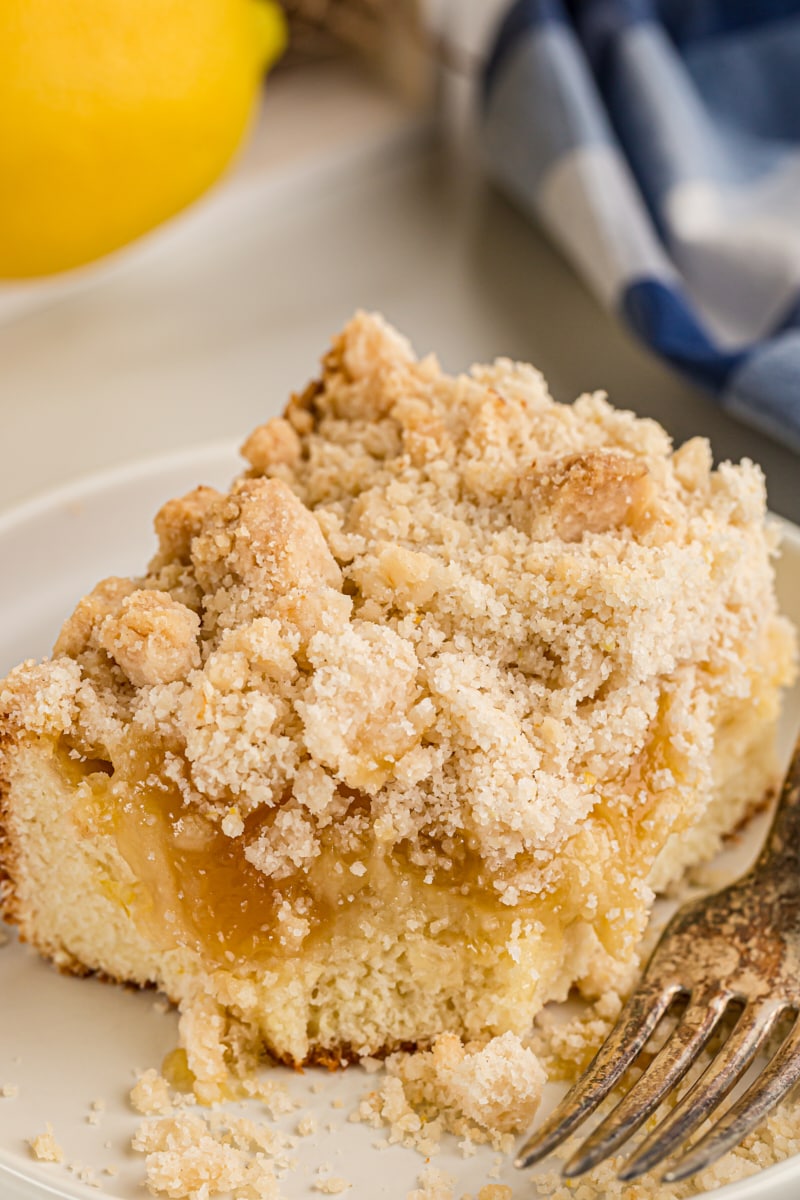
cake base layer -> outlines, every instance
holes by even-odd
[[[161,989],[182,1008],[190,1068],[206,1089],[224,1081],[226,1048],[232,1035],[286,1063],[334,1063],[429,1043],[445,1029],[469,1041],[506,1032],[525,1033],[543,1003],[564,999],[574,982],[589,996],[624,987],[638,965],[636,952],[649,912],[653,892],[642,880],[641,843],[628,841],[633,851],[626,859],[603,819],[590,820],[564,848],[559,885],[510,908],[489,892],[458,883],[429,883],[398,862],[369,859],[363,875],[349,874],[324,915],[310,930],[298,930],[296,945],[251,942],[246,956],[235,955],[224,915],[248,903],[245,877],[238,894],[230,889],[230,873],[208,883],[204,911],[183,894],[168,845],[152,811],[140,815],[136,856],[130,853],[131,822],[109,819],[108,774],[76,767],[53,740],[23,739],[6,759],[14,768],[4,784],[6,916],[19,924],[21,935],[63,970]],[[738,825],[759,802],[772,781],[771,740],[763,730],[739,750],[702,821],[666,844],[652,871],[664,883],[714,852],[722,834]],[[318,864],[320,877],[334,875],[331,862]]]

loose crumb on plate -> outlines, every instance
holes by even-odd
[[[603,1042],[615,1023],[623,1004],[623,998],[615,990],[603,994],[572,1019],[565,1021],[557,1009],[545,1008],[537,1018],[530,1044],[542,1063],[548,1080],[572,1082],[588,1065],[599,1045]]]
[[[510,1153],[514,1134],[529,1125],[538,1107],[545,1078],[543,1070],[534,1052],[523,1045],[516,1035],[509,1033],[492,1039],[483,1046],[464,1045],[455,1034],[441,1034],[430,1051],[394,1054],[386,1061],[386,1073],[379,1086],[366,1095],[350,1118],[376,1127],[389,1126],[389,1142],[403,1144],[425,1154],[437,1153],[443,1133],[452,1133],[467,1140],[466,1154],[471,1152],[474,1144],[490,1142],[497,1148]]]
[[[67,1170],[77,1178],[81,1183],[94,1188],[99,1189],[101,1185],[93,1169],[78,1161],[67,1163]]]
[[[328,1195],[338,1195],[348,1190],[353,1186],[350,1182],[340,1177],[330,1176],[329,1177],[315,1181],[311,1188],[317,1192]]]
[[[501,1152],[483,1178],[497,1179],[513,1149],[513,1134],[529,1127],[538,1105],[545,1075],[569,1083],[577,1076],[617,1017],[623,998],[610,991],[569,1022],[542,1014],[528,1045],[509,1033],[483,1044],[464,1044],[453,1034],[440,1035],[429,1050],[395,1054],[377,1067],[367,1063],[372,1088],[349,1118],[387,1131],[385,1146],[398,1143],[430,1157],[439,1152],[447,1135],[456,1135],[465,1158],[486,1142]],[[137,1132],[133,1148],[146,1155],[146,1183],[153,1195],[183,1200],[231,1195],[232,1200],[278,1200],[278,1181],[296,1165],[291,1153],[300,1138],[316,1133],[319,1120],[308,1110],[299,1114],[294,1138],[264,1121],[233,1118],[217,1109],[184,1110],[194,1096],[181,1096],[157,1070],[141,1075],[131,1097],[137,1110],[152,1117]],[[617,1182],[618,1162],[603,1163],[577,1184],[565,1184],[558,1168],[530,1178],[531,1193],[557,1200],[681,1200],[753,1174],[800,1151],[800,1102],[787,1103],[739,1147],[699,1176],[667,1190],[648,1176],[630,1186]],[[279,1083],[249,1075],[240,1063],[226,1088],[232,1098],[263,1100],[272,1119],[298,1108]],[[455,1179],[429,1162],[406,1200],[455,1200]],[[336,1196],[353,1185],[334,1174],[331,1163],[322,1163],[311,1191]],[[511,1200],[511,1188],[499,1182],[486,1182],[474,1200]],[[318,1095],[325,1086],[316,1080],[310,1091]],[[561,1153],[569,1155],[577,1143],[575,1138]],[[647,1046],[650,1058],[658,1045]],[[332,1122],[322,1127],[333,1133]]]
[[[193,1200],[197,1197],[231,1196],[231,1200],[278,1200],[278,1185],[275,1172],[295,1165],[286,1152],[294,1145],[294,1140],[260,1123],[220,1113],[180,1112],[143,1123],[132,1142],[134,1150],[144,1154],[147,1186],[154,1195],[168,1197],[172,1200]]]
[[[38,1162],[64,1163],[64,1152],[61,1146],[55,1139],[52,1125],[47,1122],[44,1132],[32,1139],[29,1144],[33,1156]]]
[[[168,1082],[159,1072],[151,1068],[142,1074],[130,1094],[130,1102],[135,1111],[143,1115],[167,1115],[173,1112],[174,1106]]]
[[[0,1098],[9,1099],[16,1098],[19,1093],[19,1088],[16,1084],[7,1083],[0,1086]]]
[[[428,1166],[420,1172],[418,1179],[418,1187],[407,1193],[406,1200],[453,1200],[455,1181],[454,1177],[448,1173],[433,1166]]]

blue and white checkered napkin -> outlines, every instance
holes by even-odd
[[[800,451],[800,0],[516,0],[502,19],[485,71],[483,113],[485,144],[492,175],[549,229],[603,301],[615,309],[646,344],[695,381],[711,389],[728,410]]]

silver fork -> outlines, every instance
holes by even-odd
[[[722,1047],[684,1097],[641,1143],[619,1173],[620,1180],[631,1180],[657,1166],[680,1147],[740,1080],[781,1019],[792,1021],[787,1033],[756,1079],[703,1136],[662,1175],[664,1183],[684,1179],[712,1163],[752,1131],[800,1079],[800,740],[796,747],[766,842],[753,868],[737,882],[712,895],[690,903],[679,909],[667,926],[646,967],[641,982],[624,1007],[616,1025],[588,1067],[552,1115],[521,1149],[515,1165],[526,1168],[549,1154],[593,1112],[623,1076],[676,998],[684,998],[687,1005],[675,1028],[639,1079],[566,1164],[562,1173],[569,1178],[583,1174],[620,1148],[683,1078],[713,1034],[731,1004],[742,1009]]]

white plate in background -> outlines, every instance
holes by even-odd
[[[0,1197],[4,1200],[42,1200],[46,1196],[79,1200],[104,1195],[119,1200],[143,1200],[143,1158],[129,1151],[130,1138],[139,1121],[126,1102],[137,1070],[158,1065],[177,1042],[177,1018],[154,1009],[155,995],[62,976],[14,939],[0,951],[0,1083],[17,1085],[18,1097],[0,1100]],[[202,482],[225,487],[239,466],[233,447],[224,444],[116,469],[49,494],[0,518],[0,677],[19,660],[48,653],[63,619],[79,597],[105,575],[139,573],[155,547],[150,522],[161,502]],[[373,1145],[385,1135],[346,1118],[371,1081],[358,1067],[335,1075],[316,1069],[301,1074],[275,1068],[303,1109],[279,1123],[293,1133],[301,1111],[313,1111],[320,1132],[297,1142],[298,1169],[279,1185],[287,1200],[320,1195],[311,1189],[321,1163],[353,1184],[346,1194],[356,1200],[403,1200],[426,1163],[418,1154],[396,1147],[378,1151]],[[485,1148],[466,1160],[456,1151],[437,1155],[434,1165],[456,1176],[455,1196],[474,1194],[487,1182],[505,1182],[519,1200],[534,1192],[529,1177]],[[800,1157],[713,1193],[721,1200],[794,1200],[800,1190]],[[785,524],[784,550],[777,570],[782,608],[800,625],[800,529]],[[38,1164],[31,1159],[26,1143],[50,1122],[68,1161],[93,1169],[102,1191],[79,1182],[64,1166]],[[765,825],[754,821],[730,858],[737,872],[756,851]],[[795,689],[786,701],[781,745],[787,756],[800,716],[800,697]],[[106,1105],[97,1125],[88,1124],[92,1103],[100,1098]],[[264,1113],[257,1102],[249,1102],[249,1115]],[[310,1091],[318,1079],[325,1085],[318,1095]],[[107,1166],[117,1171],[114,1177],[102,1174]]]

